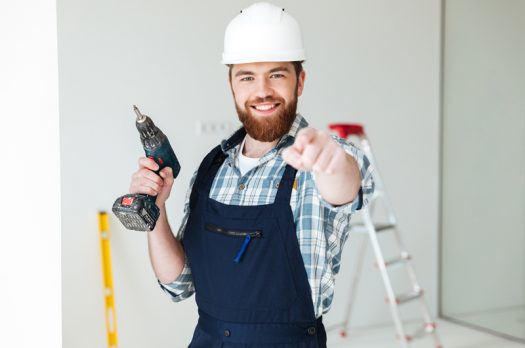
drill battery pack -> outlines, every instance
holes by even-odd
[[[129,194],[118,198],[114,203],[112,209],[113,212],[127,229],[138,231],[152,231],[160,214],[160,210],[155,203],[155,198],[151,196],[146,196],[142,194]]]

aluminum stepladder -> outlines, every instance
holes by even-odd
[[[367,205],[361,212],[362,222],[352,224],[350,233],[361,233],[368,234],[369,238],[363,239],[357,255],[357,260],[350,288],[350,293],[344,321],[326,329],[342,328],[341,336],[345,337],[354,303],[368,240],[370,241],[376,260],[376,265],[380,272],[386,291],[386,301],[389,305],[397,334],[397,338],[403,348],[408,348],[411,341],[427,334],[432,336],[436,348],[443,348],[436,330],[436,324],[432,318],[424,297],[424,293],[418,282],[413,268],[411,264],[411,257],[404,245],[397,224],[393,209],[377,167],[369,142],[362,125],[358,124],[330,124],[329,128],[337,133],[342,138],[347,139],[352,137],[358,139],[360,147],[374,168],[374,174],[375,190]],[[415,300],[418,300],[424,323],[415,333],[410,335],[406,333],[398,306]],[[403,266],[406,270],[413,290],[405,294],[395,295],[388,270],[395,266]],[[378,238],[378,233],[389,233],[393,233],[396,247],[399,252],[399,256],[385,260]],[[378,202],[384,205],[386,216],[386,223],[378,223],[375,219],[375,209]]]

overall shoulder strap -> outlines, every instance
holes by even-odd
[[[276,195],[275,202],[277,204],[284,204],[289,205],[290,203],[291,194],[297,171],[296,169],[291,166],[287,164],[284,172],[280,181],[278,191]]]
[[[195,181],[193,185],[191,194],[190,199],[190,209],[193,209],[197,201],[197,197],[200,190],[209,196],[209,193],[215,176],[219,168],[222,164],[226,156],[222,150],[220,145],[218,145],[209,152],[200,164]]]

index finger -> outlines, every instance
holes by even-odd
[[[140,157],[139,160],[139,166],[142,167],[155,171],[156,171],[159,169],[159,165],[153,160],[151,158],[145,157]]]
[[[304,128],[299,131],[297,135],[294,143],[294,147],[300,151],[298,152],[302,152],[306,146],[307,145],[312,142],[313,139],[316,132],[316,130],[312,128]]]

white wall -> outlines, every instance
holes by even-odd
[[[443,242],[443,314],[453,317],[457,315],[525,305],[525,183],[525,158],[523,154],[525,147],[525,40],[525,2],[518,0],[464,0],[448,2],[446,11],[444,105]]]
[[[142,153],[136,130],[131,105],[136,104],[158,124],[168,136],[182,164],[182,169],[169,202],[171,225],[176,230],[181,216],[183,199],[190,176],[205,153],[220,140],[222,135],[204,136],[195,134],[195,122],[235,122],[236,116],[227,84],[227,69],[219,64],[225,25],[251,1],[205,2],[165,1],[69,1],[58,1],[62,177],[62,249],[64,348],[102,347],[105,343],[102,284],[96,213],[100,209],[110,210],[113,200],[127,191],[131,174],[136,170],[136,160]],[[306,88],[300,100],[300,110],[314,126],[324,129],[329,122],[363,122],[372,140],[377,159],[393,201],[406,242],[415,259],[415,267],[434,314],[437,296],[439,69],[440,6],[438,0],[370,1],[282,1],[278,3],[297,18],[302,26],[308,54]],[[197,318],[193,299],[173,305],[160,290],[150,269],[144,233],[125,231],[112,217],[112,252],[119,340],[121,347],[186,346]],[[362,282],[355,314],[355,326],[388,322],[390,318],[379,274],[369,265]],[[328,324],[341,318],[346,298],[355,237],[348,244],[332,311],[326,319]]]
[[[3,116],[0,127],[0,146],[2,153],[0,164],[0,181],[2,188],[2,199],[0,203],[1,234],[0,251],[0,347],[61,347],[60,226],[60,185],[58,71],[57,46],[56,4],[54,0],[30,0],[22,2],[0,1],[0,40],[1,44],[0,67],[0,103]]]

